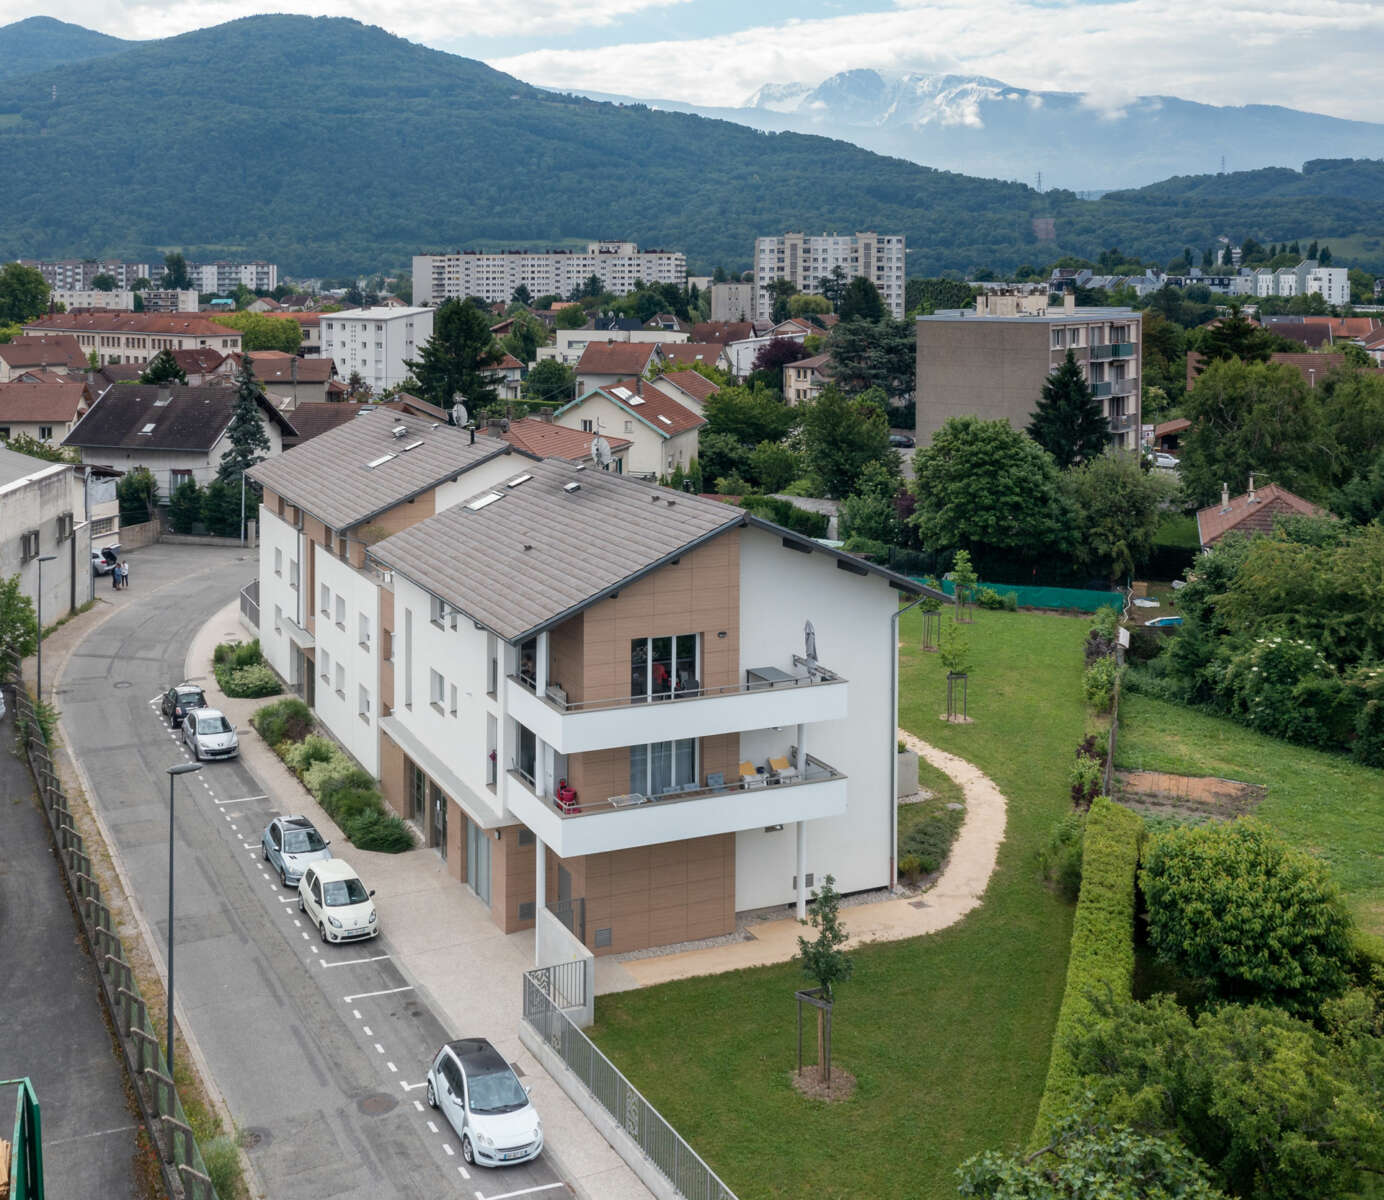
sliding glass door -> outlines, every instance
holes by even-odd
[[[697,754],[697,738],[630,747],[630,793],[655,796],[698,783]]]
[[[631,645],[631,695],[636,701],[666,699],[673,695],[695,693],[699,688],[699,634],[680,635],[632,639]]]

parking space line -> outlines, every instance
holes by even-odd
[[[354,1019],[358,1020],[362,1019],[361,1014],[358,1010],[353,1010],[352,1014]]]
[[[377,1053],[384,1054],[384,1049],[381,1043],[374,1043],[374,1047]]]
[[[447,1155],[450,1157],[454,1156],[455,1152],[449,1143],[444,1143],[443,1148]]]
[[[416,1090],[426,1086],[426,1081],[412,1084],[400,1081],[401,1088],[406,1091]]]
[[[386,1064],[391,1073],[397,1073],[397,1066],[392,1062],[387,1061]]]
[[[517,1197],[555,1189],[565,1187],[563,1182],[555,1182],[549,1184],[536,1186],[486,1197],[482,1192],[477,1191],[476,1195],[482,1200],[509,1200],[513,1197]]]
[[[413,1102],[418,1112],[424,1111],[424,1107],[422,1102],[416,1100]]]
[[[469,1180],[469,1173],[464,1166],[459,1165],[458,1170],[463,1179]]]
[[[292,896],[281,896],[277,899],[282,903],[293,903],[296,897]]]
[[[435,1134],[438,1133],[438,1129],[436,1125],[432,1120],[428,1120],[427,1125],[430,1131]]]
[[[260,795],[217,801],[218,806],[222,806],[247,802],[267,799],[267,796]]]
[[[318,947],[314,946],[310,948],[314,954],[318,953]]]
[[[391,956],[384,954],[367,958],[352,960],[346,960],[334,962],[328,962],[324,960],[320,960],[323,967],[337,967],[351,965],[357,965],[387,959]]]
[[[370,1027],[362,1025],[362,1028],[365,1035],[373,1037],[373,1033]]]
[[[349,1003],[359,999],[374,997],[393,994],[405,991],[414,990],[413,985],[405,985],[405,986],[366,993],[354,994],[343,997],[344,1002]]]

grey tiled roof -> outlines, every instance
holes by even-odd
[[[255,466],[249,476],[338,531],[357,525],[434,486],[500,454],[511,453],[511,447],[494,439],[479,438],[472,445],[467,431],[392,410],[376,408]],[[366,465],[386,455],[394,456],[373,468]],[[396,439],[391,430],[402,425],[406,433]]]
[[[747,514],[736,507],[615,475],[548,459],[535,463],[517,459],[515,475],[530,474],[532,478],[512,488],[501,485],[491,490],[501,498],[477,510],[459,504],[372,546],[369,556],[403,575],[511,642],[586,606],[684,550],[746,520]],[[581,485],[575,492],[563,490],[573,481]]]

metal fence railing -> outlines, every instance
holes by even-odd
[[[688,1200],[737,1200],[735,1194],[561,1009],[561,966],[540,968],[524,973],[523,1020],[542,1042],[567,1066],[583,1087],[635,1143],[644,1157]]]
[[[82,835],[77,830],[35,708],[22,681],[18,656],[9,648],[0,648],[0,686],[13,682],[15,726],[54,836],[59,862],[93,958],[104,999],[151,1145],[156,1146],[165,1194],[176,1200],[216,1200],[215,1190],[162,1053],[162,1045],[108,907],[104,903]]]
[[[548,902],[547,907],[565,928],[575,936],[578,941],[584,943],[586,939],[585,928],[585,897],[572,899],[557,899]]]
[[[30,1079],[26,1078],[0,1081],[0,1087],[17,1086],[16,1113],[12,1141],[8,1147],[0,1139],[0,1152],[8,1151],[8,1157],[0,1160],[0,1196],[8,1200],[44,1200],[44,1182],[40,1108]]]
[[[255,630],[260,628],[259,611],[259,580],[255,579],[248,584],[239,592],[240,613]]]

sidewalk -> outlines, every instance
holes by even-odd
[[[936,932],[950,926],[979,906],[995,866],[1006,823],[1006,800],[993,783],[971,763],[931,746],[901,728],[899,735],[908,747],[961,785],[966,799],[966,813],[945,868],[933,887],[917,899],[895,899],[850,907],[843,916],[851,937],[846,945],[853,947],[872,942],[900,940]],[[804,930],[795,918],[787,918],[754,925],[752,940],[670,954],[616,962],[597,958],[597,995],[670,981],[787,961],[798,953],[798,938]]]
[[[486,1035],[509,1061],[520,1063],[543,1118],[548,1153],[557,1172],[586,1200],[652,1200],[649,1191],[519,1042],[522,974],[534,965],[533,931],[505,935],[492,923],[488,909],[448,874],[436,851],[420,848],[398,855],[350,849],[351,861],[378,891],[376,902],[396,966],[428,999],[455,1036]],[[347,845],[344,834],[249,724],[251,713],[274,698],[248,700],[225,697],[217,685],[210,663],[217,642],[249,639],[239,619],[238,599],[225,606],[202,628],[188,649],[184,676],[202,682],[210,703],[220,708],[240,731],[241,759],[283,813],[304,813],[332,842]]]

